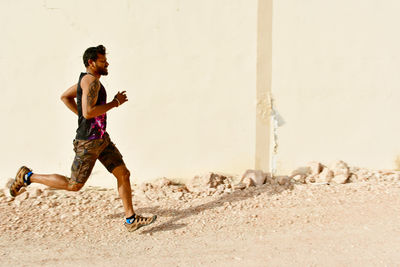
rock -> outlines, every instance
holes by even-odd
[[[228,178],[227,176],[227,178],[223,180],[223,183],[226,185],[230,185],[231,183],[231,178]]]
[[[203,176],[205,175],[199,176],[194,176],[186,185],[189,190],[189,191],[196,192],[202,192],[207,186],[207,181],[208,183],[211,177],[211,173],[209,173],[209,177]]]
[[[150,189],[154,187],[149,183],[143,183],[140,185],[140,189],[144,192],[146,192]]]
[[[308,166],[304,167],[300,167],[293,171],[292,170],[291,177],[293,177],[299,175],[306,177],[307,176],[311,175],[311,168]]]
[[[175,194],[174,192],[173,198],[177,200],[183,199],[182,198],[184,194],[182,193],[184,192],[176,192]]]
[[[255,184],[253,180],[251,178],[247,177],[245,178],[244,178],[243,183],[247,189],[249,187],[255,186]]]
[[[223,192],[224,190],[225,192],[225,187],[226,189],[225,184],[221,184],[217,186],[217,191]]]
[[[232,188],[226,188],[224,192],[227,193],[232,193],[233,192]]]
[[[282,186],[285,185],[289,184],[290,182],[290,178],[287,176],[280,176],[276,177],[276,180],[278,184]]]
[[[335,177],[338,176],[342,175],[346,177],[346,180],[350,175],[350,171],[348,166],[345,162],[341,161],[337,161],[332,164],[331,163],[331,168],[330,168],[333,172]]]
[[[213,195],[216,191],[216,189],[214,188],[208,188],[207,191],[207,195],[209,196]]]
[[[294,177],[291,178],[297,183],[305,183],[305,180],[306,176],[298,174],[299,175],[295,175]]]
[[[181,192],[188,193],[189,191],[186,185],[179,185],[176,189],[176,191]]]
[[[189,192],[195,193],[199,193],[199,194],[205,191],[206,189],[206,187],[195,186],[188,184],[186,184],[187,188],[188,188]]]
[[[320,174],[323,168],[323,165],[321,163],[317,162],[310,162],[308,165],[308,166],[310,169],[311,175],[316,175]]]
[[[347,182],[348,178],[348,176],[343,174],[339,175],[338,175],[333,178],[332,181],[338,184],[343,184]]]
[[[43,191],[41,189],[37,188],[36,188],[32,190],[31,189],[29,196],[31,198],[36,198],[40,196],[41,194],[42,196]]]
[[[263,171],[259,170],[246,170],[244,174],[242,176],[241,181],[243,181],[247,178],[251,179],[253,181],[254,185],[258,186],[264,184],[270,176],[268,173],[264,173]]]
[[[61,196],[62,195],[56,194],[55,193],[51,195],[48,197],[48,199],[55,200],[59,199]]]
[[[54,196],[55,195],[54,191],[49,190],[45,190],[43,193],[43,196],[47,197]]]
[[[161,178],[155,181],[155,184],[162,188],[163,187],[169,186],[174,184],[173,183],[171,180],[170,180],[164,177],[162,178]]]
[[[29,193],[26,191],[22,191],[22,189],[16,197],[16,200],[20,201],[24,201],[25,200],[29,197]]]
[[[226,177],[222,175],[210,172],[200,176],[196,176],[190,181],[186,184],[188,190],[194,192],[198,192],[205,191],[207,187],[208,188],[217,188],[218,185],[223,184],[224,184],[227,177]]]
[[[332,181],[335,183],[339,184],[343,184],[347,182],[351,174],[350,175],[350,170],[348,166],[345,162],[341,161],[335,161],[331,166],[331,170],[332,170],[334,174],[334,178],[332,178]]]
[[[307,176],[305,180],[307,184],[311,183],[315,183],[316,181],[316,177],[311,175],[309,176]]]
[[[348,182],[357,182],[358,180],[358,176],[355,174],[351,174],[348,180]]]
[[[373,178],[373,173],[367,170],[361,170],[361,171],[356,173],[357,177],[359,181],[367,181]]]
[[[242,183],[239,183],[233,186],[234,190],[242,190],[246,188],[246,184]]]
[[[226,177],[221,175],[215,174],[213,174],[210,179],[210,181],[206,184],[208,184],[210,188],[216,188],[219,186],[217,185],[223,184],[225,179],[226,179]]]
[[[201,176],[200,175],[201,184],[207,186],[209,186],[211,188],[216,188],[220,181],[219,176],[211,172],[210,172]]]
[[[330,183],[332,179],[334,176],[334,172],[325,167],[316,177],[316,182],[319,183]]]

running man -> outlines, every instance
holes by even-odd
[[[10,194],[15,197],[21,188],[29,185],[32,183],[39,183],[54,188],[72,191],[79,191],[84,185],[91,173],[97,159],[105,166],[107,170],[117,178],[118,191],[122,200],[126,219],[124,224],[129,231],[134,231],[155,221],[157,216],[145,217],[135,214],[132,203],[132,197],[130,181],[130,173],[125,164],[122,156],[114,143],[112,143],[106,129],[107,112],[112,109],[116,108],[128,101],[125,91],[117,93],[111,102],[106,101],[107,96],[105,88],[100,82],[101,75],[108,75],[108,64],[106,56],[106,50],[104,46],[100,45],[96,47],[90,47],[84,52],[83,61],[86,68],[86,73],[81,73],[79,79],[78,83],[69,88],[62,94],[61,99],[68,108],[78,116],[78,128],[76,132],[75,140],[73,141],[75,156],[71,169],[71,177],[67,177],[59,174],[41,174],[33,173],[32,170],[24,166],[19,169],[13,182],[10,187]]]

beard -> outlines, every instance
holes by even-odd
[[[107,76],[108,74],[108,70],[106,69],[101,69],[103,70],[99,71],[99,74],[102,75]]]
[[[96,72],[101,75],[105,76],[108,75],[108,71],[107,68],[96,66]]]

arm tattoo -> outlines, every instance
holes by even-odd
[[[98,95],[99,87],[100,89],[100,84],[98,80],[94,80],[89,86],[89,91],[87,97],[87,101],[90,106],[92,106],[96,103]]]

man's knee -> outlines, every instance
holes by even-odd
[[[130,171],[127,169],[125,169],[122,174],[121,177],[122,175],[122,179],[127,180],[129,181],[130,177]]]
[[[120,182],[130,182],[130,172],[127,168],[123,168],[125,169],[121,170],[118,176],[119,177],[117,177]]]

